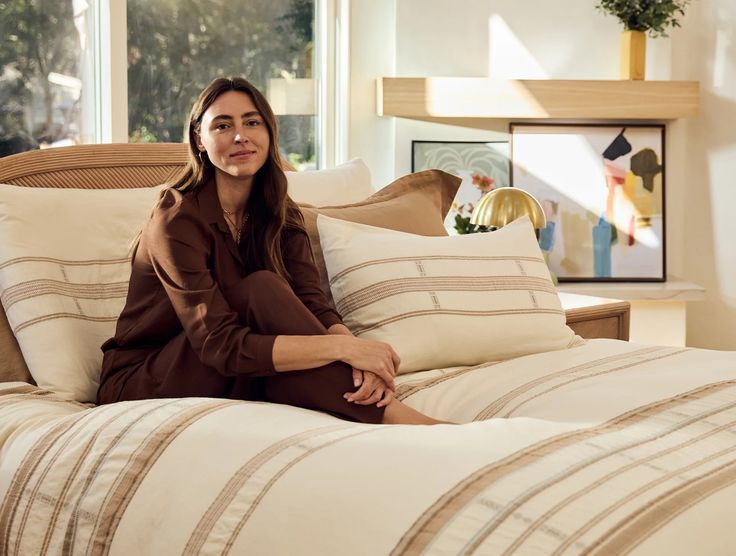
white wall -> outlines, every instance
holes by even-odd
[[[682,163],[684,184],[679,193],[682,206],[682,218],[679,222],[683,230],[682,242],[675,247],[683,252],[684,266],[683,276],[704,286],[708,292],[706,301],[689,305],[687,334],[688,344],[718,349],[736,349],[736,3],[731,0],[699,0],[690,6],[682,27],[673,34],[673,79],[697,79],[701,85],[701,112],[698,118],[682,122],[681,140],[684,145]]]
[[[395,45],[396,39],[395,0],[353,0],[350,5],[350,77],[349,96],[350,114],[348,126],[348,158],[359,157],[363,158],[372,172],[374,183],[378,188],[391,182],[394,175],[393,167],[396,119],[390,118],[379,118],[376,114],[376,78],[395,74]]]
[[[494,140],[505,135],[509,121],[495,121],[490,131],[375,116],[375,78],[383,76],[472,76],[589,79],[616,79],[618,75],[619,22],[595,10],[593,0],[558,0],[552,3],[535,0],[353,0],[351,4],[351,111],[349,155],[365,157],[379,187],[410,171],[412,140]],[[688,345],[736,350],[736,216],[729,215],[736,210],[736,97],[736,3],[731,0],[699,0],[690,4],[681,29],[674,30],[670,39],[647,40],[647,79],[699,80],[701,84],[701,116],[668,123],[666,151],[667,272],[707,287],[707,301],[689,304]]]

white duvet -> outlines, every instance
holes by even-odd
[[[579,347],[470,368],[456,368],[401,375],[397,394],[408,404],[435,417],[466,423],[458,426],[386,426],[349,423],[321,413],[273,404],[206,399],[178,399],[129,402],[94,408],[56,399],[53,394],[19,382],[0,385],[0,554],[420,554],[694,554],[736,554],[736,398],[736,353],[638,345],[610,340],[592,340]]]

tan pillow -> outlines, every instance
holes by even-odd
[[[333,297],[346,325],[356,336],[389,343],[401,358],[400,373],[462,365],[473,365],[570,347],[581,342],[569,327],[529,219],[524,217],[492,233],[444,237],[423,237],[329,218],[322,215],[317,219]]]
[[[332,299],[317,224],[317,217],[321,214],[337,219],[426,236],[447,236],[443,221],[450,208],[462,179],[439,170],[428,170],[403,176],[361,202],[341,206],[319,207],[301,207],[316,264],[322,278],[321,285],[332,304]]]
[[[21,381],[35,384],[24,360],[18,343],[9,325],[4,309],[0,306],[0,382],[10,382]]]

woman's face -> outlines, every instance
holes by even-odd
[[[216,176],[224,174],[237,178],[243,178],[250,181],[267,160],[269,151],[270,135],[264,120],[258,111],[249,95],[240,91],[227,91],[219,96],[203,114],[199,132],[196,136],[198,149],[205,152],[215,168]]]

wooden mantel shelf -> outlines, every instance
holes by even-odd
[[[460,123],[464,120],[495,119],[561,119],[666,120],[698,116],[699,83],[695,81],[557,80],[498,80],[486,78],[418,78],[384,77],[377,80],[377,109],[379,115],[455,123]]]

